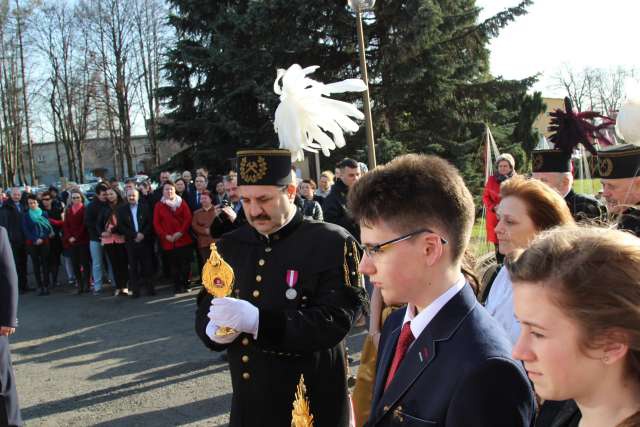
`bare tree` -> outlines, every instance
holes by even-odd
[[[159,0],[134,0],[135,7],[134,20],[136,26],[138,43],[138,57],[136,63],[141,70],[137,73],[142,75],[142,85],[140,85],[140,95],[143,100],[140,104],[142,113],[145,120],[145,125],[150,142],[154,166],[158,166],[160,158],[157,141],[157,119],[160,113],[160,103],[156,92],[160,83],[161,54],[160,46],[166,38],[167,29],[164,23],[167,10],[163,2]]]
[[[588,110],[599,111],[604,114],[609,115],[618,110],[626,96],[625,83],[629,77],[633,77],[633,71],[620,67],[610,69],[594,68],[588,68],[578,71],[564,65],[553,77],[553,88],[562,89],[571,100],[574,106],[579,111]]]
[[[36,45],[48,62],[51,86],[50,106],[53,119],[54,137],[61,140],[66,153],[69,175],[71,179],[82,182],[85,176],[84,165],[84,147],[88,135],[89,119],[94,109],[95,84],[92,69],[93,55],[89,48],[89,30],[82,25],[68,2],[51,0],[44,4],[37,17],[39,22]]]

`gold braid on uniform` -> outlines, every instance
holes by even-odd
[[[351,294],[363,305],[363,311],[368,312],[369,306],[368,296],[364,288],[363,277],[358,271],[358,267],[360,262],[360,250],[354,240],[351,238],[344,242],[344,259],[343,264],[345,284],[349,289]]]

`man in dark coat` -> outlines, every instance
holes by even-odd
[[[599,151],[597,162],[598,166],[597,171],[601,179],[603,191],[609,213],[615,217],[619,229],[627,230],[640,237],[640,179],[638,175],[640,171],[640,147],[628,144],[614,146],[608,149]]]
[[[10,200],[3,204],[0,219],[0,225],[6,228],[9,238],[18,276],[19,292],[23,293],[33,290],[28,286],[27,271],[27,263],[26,240],[22,225],[22,221],[23,215],[27,214],[27,206],[21,203],[22,193],[18,187],[11,189],[11,195]]]
[[[359,165],[355,160],[347,158],[341,161],[338,165],[340,172],[340,177],[336,180],[324,202],[322,207],[324,216],[324,221],[342,226],[348,231],[357,239],[359,239],[360,232],[358,224],[354,221],[347,207],[347,196],[350,188],[360,179],[361,173]]]
[[[558,192],[565,200],[575,220],[579,222],[597,220],[604,220],[606,216],[606,209],[598,200],[591,196],[577,193],[572,189],[574,180],[572,170],[571,155],[556,149],[551,149],[547,150],[537,150],[533,152],[533,170],[532,177],[544,182]]]
[[[409,425],[453,427],[530,427],[535,417],[535,396],[522,365],[511,357],[511,346],[507,337],[487,311],[477,302],[474,293],[462,272],[462,263],[474,223],[473,199],[458,171],[451,164],[435,156],[405,155],[371,171],[352,187],[349,196],[350,210],[361,226],[361,238],[365,253],[359,267],[360,272],[369,276],[387,304],[407,303],[406,307],[391,314],[384,324],[379,345],[371,413],[366,425],[372,427]],[[404,184],[412,182],[411,190]]]
[[[18,280],[8,234],[5,228],[0,227],[0,426],[21,426],[22,422],[10,355],[9,336],[13,334],[17,325],[18,284]]]
[[[130,289],[133,298],[139,297],[141,288],[146,287],[149,295],[155,295],[154,285],[151,279],[153,272],[152,267],[153,245],[151,238],[153,234],[153,218],[148,204],[139,202],[139,191],[135,189],[128,189],[126,195],[128,203],[119,207],[116,213],[117,217],[117,229],[119,233],[125,236],[125,247],[127,254],[129,273]]]
[[[237,176],[225,176],[223,179],[224,186],[227,197],[221,204],[215,206],[216,214],[210,228],[210,236],[215,239],[220,237],[224,234],[241,227],[247,223],[242,204],[239,197],[237,180]]]
[[[315,427],[345,427],[349,425],[350,412],[347,384],[347,368],[344,339],[367,300],[356,268],[359,260],[357,244],[345,230],[332,224],[305,221],[293,203],[295,192],[290,171],[291,153],[285,150],[258,150],[238,152],[240,166],[238,182],[248,224],[224,235],[217,245],[220,255],[235,271],[235,283],[231,298],[214,298],[205,291],[199,295],[195,331],[207,347],[216,351],[227,350],[233,388],[230,423],[231,427],[289,426],[296,387],[303,374]],[[231,327],[236,331],[226,336],[216,335],[220,327]]]

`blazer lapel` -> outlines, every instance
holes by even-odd
[[[399,327],[392,331],[388,341],[388,345],[385,346],[383,353],[379,355],[379,360],[377,368],[378,370],[374,387],[376,394],[373,398],[373,403],[380,402],[380,399],[384,393],[384,387],[386,382],[387,374],[395,352],[395,348],[400,335],[401,327]]]
[[[374,425],[391,410],[424,371],[434,360],[437,354],[437,342],[448,340],[475,306],[476,302],[471,286],[465,285],[465,287],[449,301],[426,327],[407,352],[395,376],[387,389],[383,392],[373,413],[375,421],[372,425]],[[386,381],[386,375],[378,375],[376,385],[376,390],[381,390],[385,383],[377,384],[383,376],[382,381]],[[391,355],[386,355],[391,361],[395,348],[397,337],[390,351]],[[385,374],[388,370],[388,361],[385,367]],[[386,346],[385,353],[389,351],[390,346]],[[382,364],[379,369],[384,369]]]

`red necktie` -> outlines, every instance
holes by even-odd
[[[391,382],[397,371],[408,349],[415,339],[411,331],[410,326],[410,322],[406,322],[403,326],[396,346],[395,353],[391,366],[389,370],[385,386],[385,391]]]

